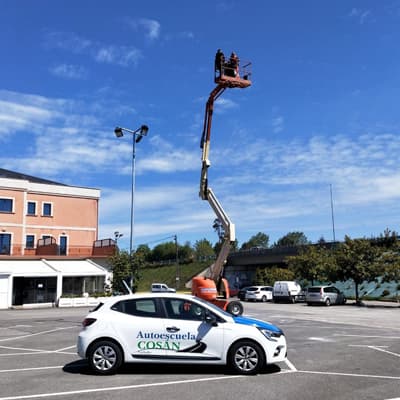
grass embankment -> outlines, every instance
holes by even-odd
[[[187,264],[178,264],[178,269],[176,264],[149,266],[142,267],[139,272],[140,276],[138,288],[137,291],[150,291],[151,285],[153,282],[164,283],[173,288],[177,287],[176,275],[180,277],[178,291],[191,291],[185,288],[185,283],[208,267],[209,263],[194,262]]]

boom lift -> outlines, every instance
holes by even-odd
[[[215,74],[214,81],[217,85],[212,91],[209,96],[206,106],[203,130],[200,146],[202,150],[202,164],[200,182],[200,190],[199,195],[202,200],[207,200],[221,224],[224,232],[223,241],[220,251],[214,264],[210,266],[205,276],[200,276],[192,278],[192,294],[211,302],[223,309],[234,315],[241,315],[243,311],[243,305],[238,301],[229,301],[230,293],[228,281],[223,276],[223,268],[229,253],[231,244],[235,243],[235,227],[226,213],[212,190],[208,185],[208,168],[211,166],[209,158],[211,129],[214,105],[215,100],[228,88],[248,88],[251,84],[250,77],[251,73],[250,68],[252,63],[246,63],[243,67],[239,67],[239,60],[233,52],[227,63],[222,52],[218,49],[215,62]]]

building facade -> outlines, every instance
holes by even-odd
[[[110,280],[110,274],[107,268],[94,260],[103,260],[115,251],[115,243],[112,239],[98,240],[98,209],[101,190],[67,185],[3,169],[0,169],[0,308],[9,308],[15,306],[51,304],[57,304],[61,296],[76,296],[104,291],[104,287]]]
[[[100,190],[66,185],[6,170],[0,168],[0,255],[6,255],[19,256],[40,254],[41,248],[45,246],[53,248],[52,255],[91,256],[93,243],[97,240],[98,232],[98,206],[100,195]]]

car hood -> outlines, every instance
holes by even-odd
[[[234,322],[238,324],[254,326],[258,328],[270,330],[274,332],[283,334],[282,330],[276,326],[267,322],[260,320],[242,316],[235,316],[237,317],[233,317]]]

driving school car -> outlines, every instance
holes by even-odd
[[[287,346],[285,337],[281,329],[267,322],[241,316],[232,316],[214,305],[194,296],[172,293],[150,293],[113,297],[97,306],[82,322],[82,329],[78,337],[77,349],[80,357],[87,359],[93,372],[104,375],[115,373],[124,362],[145,363],[165,363],[213,364],[228,365],[237,373],[248,375],[258,373],[265,365],[285,361],[287,354]]]

